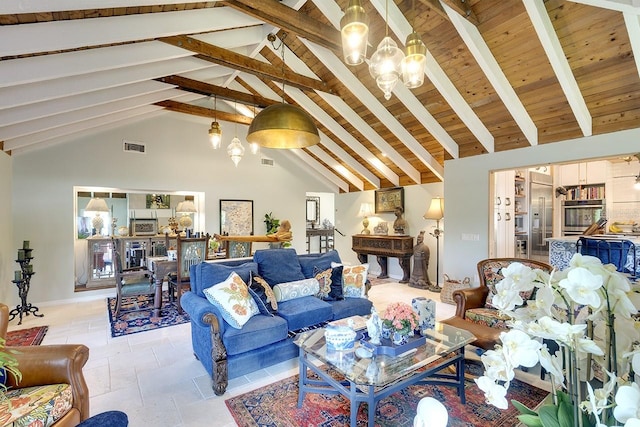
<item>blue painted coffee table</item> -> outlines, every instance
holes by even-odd
[[[298,334],[294,341],[299,348],[299,388],[298,407],[302,406],[306,393],[341,394],[350,400],[350,426],[355,427],[358,407],[361,402],[368,403],[368,426],[373,427],[377,402],[384,398],[413,384],[422,384],[443,385],[456,387],[462,403],[465,403],[464,378],[464,347],[475,340],[474,336],[465,330],[437,322],[435,328],[423,332],[426,337],[425,343],[398,356],[391,356],[384,354],[373,355],[364,352],[360,343],[356,341],[355,347],[348,351],[328,351],[324,336],[324,329],[318,329]],[[455,372],[441,371],[448,366],[455,366]],[[319,379],[309,377],[308,371],[313,372]]]

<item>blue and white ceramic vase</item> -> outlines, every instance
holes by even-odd
[[[384,339],[391,339],[392,335],[392,327],[391,327],[387,325],[383,322],[382,325],[381,333],[381,337]]]
[[[392,341],[394,345],[403,345],[407,343],[408,341],[408,334],[403,331],[394,330],[392,337]]]

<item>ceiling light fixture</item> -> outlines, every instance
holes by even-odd
[[[209,130],[209,136],[213,149],[217,149],[220,148],[222,140],[222,131],[220,126],[217,120],[217,95],[214,98],[214,119]]]
[[[269,106],[261,111],[253,120],[249,128],[246,140],[250,143],[255,143],[262,147],[281,149],[303,148],[318,144],[320,140],[318,130],[310,115],[300,108],[284,102],[285,86],[285,78],[284,39],[286,35],[281,38],[280,45],[276,48],[275,43],[276,35],[269,34],[268,39],[276,51],[281,49],[282,71],[282,103]]]
[[[227,148],[227,153],[231,159],[234,163],[236,167],[244,155],[245,149],[237,136],[237,121],[235,124],[235,135],[231,142]],[[234,110],[238,111],[234,106]]]
[[[377,85],[384,93],[384,98],[389,101],[391,94],[401,75],[401,64],[404,58],[404,54],[397,46],[395,42],[388,34],[388,0],[386,0],[385,19],[385,36],[379,44],[376,51],[372,56],[369,66],[370,73],[375,80]]]
[[[427,48],[415,30],[415,19],[416,13],[415,4],[415,0],[413,0],[412,5],[413,13],[412,32],[407,38],[405,44],[405,56],[401,62],[402,76],[403,81],[406,87],[410,89],[416,88],[422,85],[424,81],[426,62],[426,56]]]
[[[344,15],[340,22],[342,43],[344,60],[346,64],[354,66],[363,63],[366,57],[368,42],[369,21],[365,11],[359,0],[350,0]]]

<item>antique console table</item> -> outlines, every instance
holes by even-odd
[[[381,272],[378,278],[388,278],[387,269],[388,257],[393,257],[398,258],[401,267],[403,271],[403,277],[400,283],[408,283],[410,276],[410,260],[413,253],[414,240],[412,236],[398,235],[365,235],[360,234],[352,236],[352,249],[357,255],[359,260],[363,263],[367,261],[367,255],[375,255],[381,268]]]

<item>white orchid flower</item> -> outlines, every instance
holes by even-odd
[[[595,354],[594,355],[598,356],[604,356],[604,351],[592,340],[588,338],[578,338],[576,347],[579,352]]]
[[[546,345],[543,345],[539,350],[539,358],[541,366],[552,376],[556,384],[564,384],[564,374],[562,369],[562,365],[561,354],[559,351],[554,354],[556,355],[551,355]]]
[[[502,280],[495,285],[496,293],[492,299],[492,304],[498,309],[502,311],[512,311],[515,307],[523,304],[523,300],[519,292],[512,288],[510,280]]]
[[[486,402],[500,409],[508,409],[508,403],[505,396],[506,396],[507,390],[506,388],[497,384],[485,375],[474,380],[478,386],[484,393]]]
[[[511,288],[517,291],[528,291],[534,289],[534,282],[537,278],[537,274],[533,269],[518,262],[510,263],[506,268],[502,268],[501,272],[504,278],[511,281]]]
[[[586,381],[588,392],[588,400],[582,402],[580,406],[582,410],[586,410],[589,413],[594,415],[596,420],[596,426],[599,427],[602,425],[599,421],[598,416],[602,412],[603,408],[599,406],[592,387],[590,383]]]
[[[538,362],[538,351],[541,346],[541,343],[533,339],[525,332],[518,330],[511,330],[508,332],[503,332],[500,334],[500,338],[503,344],[502,348],[505,355],[505,359],[515,367],[521,366],[528,367],[534,367]]]
[[[562,279],[559,283],[559,286],[564,289],[572,300],[578,304],[584,305],[588,305],[594,308],[599,308],[601,303],[600,297],[597,291],[602,287],[603,281],[602,277],[594,274],[585,268],[579,267],[569,271],[566,279]]]
[[[638,374],[640,374],[640,352],[636,352],[633,356],[631,360],[633,371]]]
[[[552,308],[554,304],[555,297],[555,293],[552,287],[548,286],[543,286],[538,289],[534,300],[530,300],[527,305],[530,306],[539,312],[541,315],[552,316]]]
[[[515,376],[514,368],[507,361],[501,347],[497,347],[500,351],[492,350],[488,350],[481,356],[481,360],[485,368],[485,375],[495,381],[503,381],[508,382],[512,381]]]
[[[587,255],[583,255],[579,253],[575,253],[571,259],[569,263],[570,267],[581,267],[585,268],[594,267],[602,267],[602,263],[600,259],[596,257]]]
[[[628,420],[627,421],[624,425],[624,427],[640,427],[640,419],[638,418],[632,418]]]
[[[562,343],[574,348],[573,337],[583,335],[587,325],[582,324],[578,325],[572,325],[568,323],[559,322],[547,316],[542,316],[536,323],[530,324],[527,330],[528,333],[541,338],[551,339]]]
[[[640,388],[635,382],[630,385],[626,385],[619,387],[615,397],[615,401],[616,405],[613,412],[615,419],[620,422],[627,423],[628,420],[633,419],[640,419]]]

